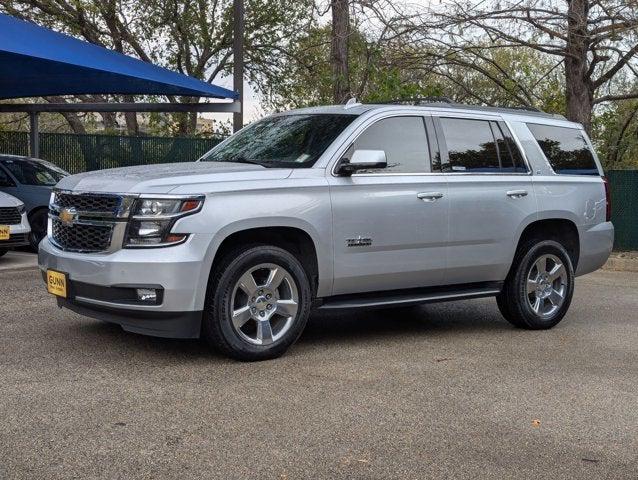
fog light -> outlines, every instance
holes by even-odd
[[[157,301],[157,293],[155,289],[137,289],[137,294],[138,300],[142,301],[143,302],[156,303]]]

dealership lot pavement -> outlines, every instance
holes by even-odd
[[[603,271],[578,279],[574,301],[566,319],[551,332],[515,331],[500,317],[492,299],[425,306],[421,308],[334,315],[315,315],[299,343],[283,359],[257,364],[236,363],[211,353],[199,342],[155,339],[122,332],[119,328],[59,310],[43,289],[37,271],[0,271],[0,478],[275,478],[374,478],[513,478],[638,479],[638,274]]]

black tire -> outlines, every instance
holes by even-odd
[[[518,250],[503,289],[496,299],[498,307],[502,315],[512,324],[517,327],[536,330],[552,328],[561,321],[568,309],[572,299],[574,287],[574,274],[572,261],[566,249],[558,242],[551,240],[544,240],[534,239],[521,246]],[[528,293],[528,278],[538,279],[540,274],[537,264],[546,259],[552,270],[562,263],[561,277],[554,280],[547,276],[537,283],[531,282],[530,289],[535,285],[540,289]],[[535,305],[540,311],[534,311]],[[542,314],[545,307],[548,311]]]
[[[4,256],[6,253],[7,255],[8,249],[4,248],[0,248],[0,257]]]
[[[306,326],[312,301],[310,282],[302,265],[296,257],[284,249],[270,245],[252,245],[226,255],[214,270],[209,282],[203,319],[202,332],[204,338],[214,349],[232,358],[242,361],[259,361],[280,357],[297,340]],[[244,295],[243,290],[236,290],[240,279],[245,273],[262,264],[272,264],[283,267],[295,285],[297,298],[297,312],[286,331],[281,337],[267,345],[253,344],[243,336],[243,330],[238,331],[232,320],[232,311],[237,308],[235,295],[236,291]],[[250,328],[249,322],[259,325],[258,321],[252,318],[246,324]],[[276,313],[272,313],[274,321],[280,320]],[[279,296],[281,292],[277,291],[274,295]],[[247,301],[250,302],[250,296],[246,295]]]
[[[29,223],[31,227],[31,231],[29,235],[29,243],[30,249],[37,254],[39,244],[47,234],[48,213],[48,209],[41,209],[36,211],[29,216]]]

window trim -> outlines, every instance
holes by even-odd
[[[433,115],[437,137],[440,138],[439,144],[441,155],[441,173],[448,175],[476,175],[480,176],[491,175],[501,175],[528,176],[532,175],[532,170],[526,155],[519,142],[518,138],[512,133],[512,129],[508,121],[498,117],[492,116],[481,116],[457,114],[451,115],[448,113],[442,113]],[[448,154],[447,143],[440,120],[441,118],[484,121],[487,122],[491,132],[491,128],[490,122],[500,123],[506,126],[508,131],[502,133],[506,138],[506,132],[511,137],[523,160],[527,172],[505,172],[501,170],[502,164],[499,157],[499,171],[490,172],[454,171],[443,171],[444,165],[449,165],[449,158]]]
[[[426,140],[428,144],[428,150],[430,166],[430,172],[388,172],[380,171],[377,173],[354,173],[349,177],[375,177],[384,176],[388,177],[397,176],[420,176],[441,175],[442,172],[434,170],[432,161],[432,157],[434,145],[430,138],[430,134],[434,133],[432,115],[426,112],[398,111],[372,117],[360,125],[361,129],[345,142],[342,145],[338,152],[330,170],[333,177],[339,178],[343,176],[336,173],[337,168],[341,160],[345,154],[352,146],[360,136],[364,134],[371,126],[379,122],[390,118],[401,117],[418,117],[422,119],[425,132]],[[438,141],[435,134],[434,139],[437,143],[435,152],[440,152]],[[432,125],[427,125],[429,120]]]

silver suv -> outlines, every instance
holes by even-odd
[[[280,356],[302,333],[312,309],[401,306],[428,302],[495,296],[501,312],[514,326],[531,329],[550,329],[564,317],[573,296],[574,278],[602,267],[612,250],[613,234],[607,185],[592,146],[581,126],[556,116],[531,111],[479,108],[435,103],[418,105],[350,105],[314,108],[273,115],[251,125],[219,144],[198,162],[134,167],[79,174],[61,180],[51,198],[48,237],[40,245],[39,264],[50,292],[56,295],[59,305],[86,315],[121,325],[126,331],[166,337],[193,338],[203,336],[213,347],[239,360],[260,360]]]

